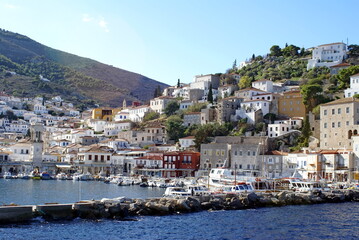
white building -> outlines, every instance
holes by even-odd
[[[180,102],[180,108],[178,109],[183,110],[185,110],[189,108],[189,107],[193,105],[193,102],[189,100],[184,100]]]
[[[320,45],[319,46],[314,48],[312,52],[312,59],[309,60],[307,66],[307,70],[308,70],[315,67],[329,67],[342,63],[342,61],[347,57],[346,50],[347,52],[347,47],[345,43],[344,43],[339,42],[335,43]]]
[[[275,137],[283,135],[301,128],[303,119],[299,118],[290,118],[292,119],[284,120],[278,120],[274,121],[274,124],[268,124],[268,137]]]
[[[262,79],[264,80],[260,80],[253,82],[252,83],[252,87],[266,92],[273,92],[273,82],[270,80]]]
[[[115,122],[107,122],[105,126],[104,127],[104,135],[107,136],[117,136],[119,132],[126,131],[130,130],[132,126],[132,122],[128,121],[117,121]]]
[[[129,109],[124,109],[116,113],[115,118],[114,116],[114,121],[119,121],[128,120],[129,118]]]
[[[41,104],[35,104],[34,107],[34,113],[37,114],[47,114],[48,112],[46,108],[46,106],[44,106]]]
[[[97,132],[101,132],[105,130],[104,129],[107,123],[107,121],[103,120],[92,119],[88,119],[87,122],[88,126],[92,128],[93,128],[93,130]]]
[[[171,97],[163,96],[155,98],[151,100],[150,101],[150,108],[154,111],[159,113],[162,114],[167,105],[170,101],[175,101],[175,99]]]
[[[195,145],[195,137],[193,136],[187,136],[189,137],[179,138],[179,141],[181,149],[186,149],[190,147]]]
[[[346,89],[344,92],[345,98],[352,97],[357,94],[359,94],[359,72],[358,74],[352,75],[350,78],[350,88]]]
[[[148,112],[152,109],[147,105],[141,105],[143,106],[133,107],[129,108],[129,116],[128,116],[131,121],[136,122],[142,122],[143,118],[147,112]]]

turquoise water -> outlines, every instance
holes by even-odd
[[[33,180],[11,179],[0,179],[0,204],[7,204],[11,203],[20,204],[31,204],[54,203],[72,203],[81,200],[97,199],[106,198],[111,198],[125,196],[131,198],[142,198],[159,197],[163,195],[165,189],[155,188],[142,188],[137,185],[133,186],[118,186],[115,184],[106,184],[102,182],[92,181],[70,181],[48,180]]]

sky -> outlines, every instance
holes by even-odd
[[[343,41],[352,44],[359,44],[358,18],[359,0],[344,0],[340,1],[328,0],[194,0],[50,0],[0,0],[0,28],[25,35],[47,46],[70,53],[89,58],[117,67],[140,74],[170,85],[175,85],[178,79],[185,83],[190,83],[195,75],[215,73],[222,73],[233,66],[234,59],[238,63],[250,58],[252,54],[261,55],[268,53],[272,44],[284,47],[286,43],[307,48],[323,44]]]

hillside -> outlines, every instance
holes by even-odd
[[[81,57],[47,47],[25,36],[0,29],[0,84],[2,84],[1,90],[20,96],[29,96],[44,95],[49,96],[60,95],[65,99],[76,101],[83,103],[97,103],[101,105],[118,106],[122,103],[123,99],[130,101],[138,101],[145,102],[152,98],[155,90],[159,85],[163,90],[167,85],[136,73],[131,72],[111,66],[86,58]],[[16,75],[9,76],[6,71],[16,72]],[[39,78],[40,74],[49,81],[44,81]]]

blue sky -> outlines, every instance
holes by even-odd
[[[50,47],[92,59],[140,74],[171,85],[176,84],[178,78],[187,83],[192,81],[194,75],[223,72],[232,66],[234,60],[242,61],[254,55],[262,55],[268,53],[271,46],[276,44],[282,47],[287,43],[306,48],[322,44],[349,40],[349,44],[359,44],[358,17],[359,1],[307,0],[296,1],[262,0],[136,0],[74,0],[0,0],[0,28],[26,35],[31,38]]]

